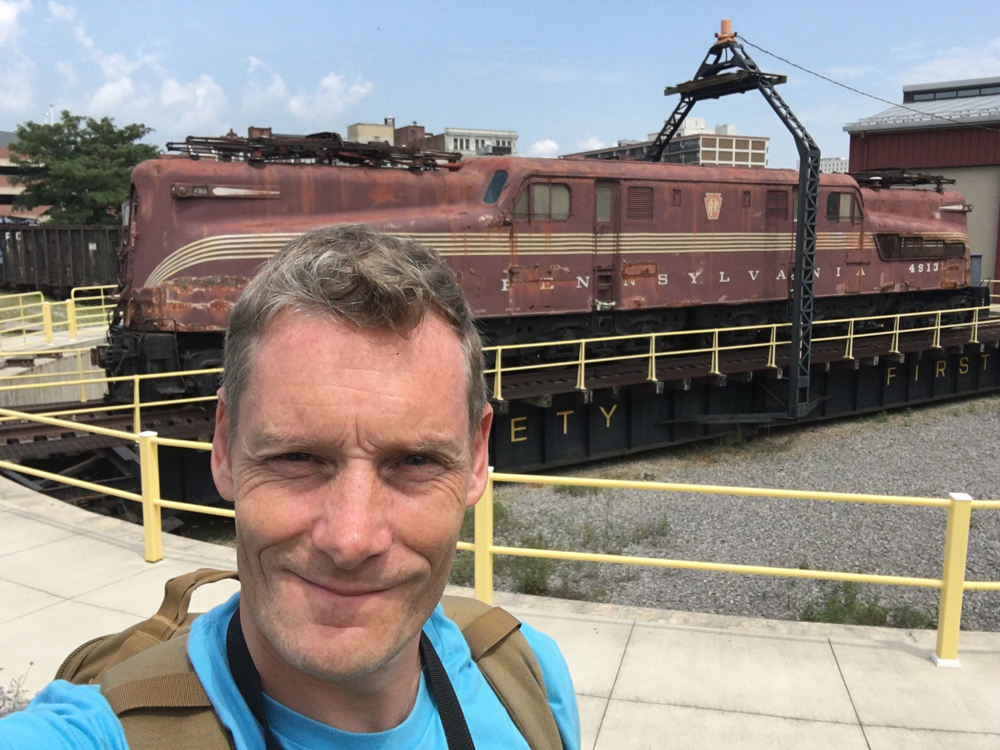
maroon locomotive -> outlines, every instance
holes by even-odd
[[[363,222],[435,247],[453,267],[490,343],[566,340],[585,336],[745,325],[787,318],[794,255],[797,175],[794,171],[677,165],[661,163],[492,157],[460,160],[363,149],[329,135],[337,148],[298,152],[281,148],[281,138],[269,139],[271,159],[250,147],[255,139],[238,139],[243,150],[235,157],[216,148],[144,162],[134,169],[121,267],[121,304],[104,358],[111,375],[211,367],[221,362],[221,337],[233,302],[260,263],[299,233],[334,223]],[[965,205],[961,195],[946,190],[863,187],[848,175],[823,175],[820,184],[815,286],[817,319],[969,305],[973,302]]]

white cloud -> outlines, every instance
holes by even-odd
[[[597,150],[605,147],[604,141],[593,135],[586,138],[581,138],[577,140],[576,145],[578,150],[582,151]]]
[[[550,139],[538,141],[531,145],[528,153],[532,156],[550,158],[556,156],[559,150],[558,143]]]
[[[19,115],[34,108],[33,89],[34,66],[31,60],[20,51],[18,42],[21,32],[19,17],[31,9],[30,0],[0,0],[0,115]]]
[[[34,69],[33,64],[25,57],[17,55],[15,59],[5,61],[0,67],[0,115],[9,113],[18,115],[30,111],[34,106],[34,101],[32,84]]]
[[[222,89],[211,76],[203,74],[193,83],[182,83],[170,77],[163,82],[160,92],[160,104],[164,112],[173,114],[176,127],[183,132],[195,134],[221,132],[220,124],[228,105],[227,99]]]
[[[301,92],[288,99],[287,111],[298,119],[328,122],[338,117],[346,109],[370,94],[374,87],[372,83],[359,80],[349,85],[343,77],[331,72],[322,79],[313,92]]]
[[[925,62],[907,69],[897,76],[898,81],[905,84],[929,83],[1000,75],[1000,37],[984,45],[972,47],[956,47],[937,52],[933,58]]]
[[[0,49],[15,42],[20,33],[19,15],[30,10],[31,6],[30,0],[0,0]]]
[[[359,78],[350,84],[345,77],[332,72],[323,77],[312,91],[300,90],[292,95],[284,79],[258,58],[250,57],[247,73],[249,78],[242,97],[242,108],[248,116],[274,115],[275,110],[283,110],[299,121],[318,128],[333,129],[335,120],[345,111],[370,94],[374,88],[374,84]]]
[[[73,63],[69,61],[59,61],[54,66],[57,72],[61,74],[65,78],[68,85],[72,87],[77,85],[80,80]]]
[[[51,0],[48,4],[48,9],[53,18],[61,21],[72,22],[76,20],[76,9],[71,6],[61,4]]]

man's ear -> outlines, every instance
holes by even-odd
[[[489,468],[489,436],[493,418],[493,410],[491,405],[487,404],[483,410],[481,421],[473,437],[473,473],[466,502],[466,507],[473,507],[482,496],[487,484]]]
[[[216,416],[216,422],[212,445],[211,462],[212,473],[217,490],[222,497],[230,502],[234,502],[235,497],[230,458],[230,451],[229,412],[225,399],[225,388],[220,388],[218,392],[218,402]]]

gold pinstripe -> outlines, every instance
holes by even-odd
[[[642,254],[791,252],[794,248],[794,233],[623,233],[618,235],[617,252],[623,255]],[[143,286],[159,284],[187,269],[207,262],[230,260],[267,260],[299,233],[275,233],[269,234],[218,235],[193,242],[172,252],[153,269]],[[594,235],[590,233],[566,234],[522,234],[517,236],[517,255],[590,255],[596,252],[615,252],[615,235]],[[398,236],[413,239],[436,249],[443,255],[510,256],[509,236],[496,234],[394,233]],[[817,250],[848,250],[858,248],[857,233],[823,232],[817,234]],[[924,234],[926,238],[968,242],[968,235],[957,232]],[[863,239],[863,249],[875,250],[874,236],[866,232]]]

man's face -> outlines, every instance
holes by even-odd
[[[465,359],[456,333],[432,313],[405,339],[395,334],[364,332],[334,320],[285,311],[276,318],[252,351],[250,376],[241,399],[237,436],[230,433],[223,393],[213,451],[213,471],[220,494],[236,503],[237,556],[242,588],[243,621],[248,642],[268,642],[277,657],[298,670],[329,680],[352,679],[379,669],[411,644],[442,594],[451,566],[464,510],[480,499],[487,477],[487,439],[492,414],[488,406],[473,437],[469,432]]]

